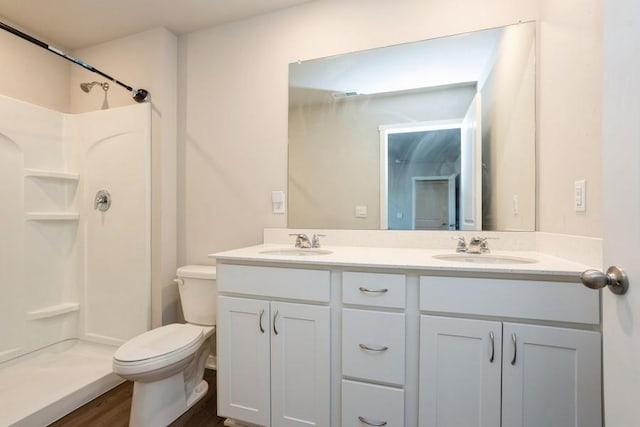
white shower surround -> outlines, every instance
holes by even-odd
[[[145,104],[75,115],[64,114],[0,95],[0,293],[0,425],[23,425],[27,420],[49,422],[120,382],[110,369],[111,357],[117,345],[150,328],[150,106]],[[113,197],[111,209],[104,213],[94,210],[93,199],[98,189],[107,189]],[[59,377],[46,378],[47,372],[54,374],[63,368],[73,389],[50,386],[61,383]],[[56,369],[37,369],[38,360],[55,363]],[[24,375],[26,365],[31,375]]]

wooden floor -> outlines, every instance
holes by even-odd
[[[104,394],[50,425],[52,427],[127,427],[128,423],[133,387],[133,383],[128,381]],[[205,397],[189,410],[170,425],[170,427],[222,427],[224,419],[216,416],[216,371],[206,369],[204,377],[209,384],[209,389]]]

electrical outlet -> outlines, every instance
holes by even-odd
[[[367,206],[356,206],[355,209],[355,216],[358,218],[367,218],[368,214],[367,210]]]

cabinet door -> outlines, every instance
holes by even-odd
[[[500,417],[502,326],[499,322],[451,318],[421,315],[420,327],[419,426],[424,427],[494,427],[500,425]]]
[[[270,313],[269,302],[242,298],[218,296],[217,339],[217,383],[218,415],[265,426],[270,424]]]
[[[596,332],[550,327],[504,323],[503,387],[503,420],[502,427],[548,427],[552,426],[573,427],[602,427],[601,400],[601,336]]]
[[[272,302],[271,357],[272,427],[287,426],[330,426],[330,322],[329,307],[276,302]]]

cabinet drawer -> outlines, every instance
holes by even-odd
[[[307,301],[328,302],[330,298],[330,272],[325,270],[300,269],[224,264],[218,264],[217,269],[218,292],[292,299]]]
[[[343,376],[400,385],[404,384],[405,372],[405,315],[400,313],[385,313],[366,310],[348,309],[343,309],[342,328],[342,365]]]
[[[375,426],[400,427],[404,426],[404,390],[395,388],[377,385],[360,383],[343,379],[342,384],[342,427],[365,427],[368,425]]]
[[[405,276],[401,274],[367,273],[358,272],[344,272],[342,276],[343,286],[343,302],[349,304],[398,308],[404,308],[406,299],[405,294]]]
[[[577,283],[498,279],[420,276],[420,309],[424,311],[494,316],[591,324],[598,324],[600,320],[600,311],[599,294]]]

